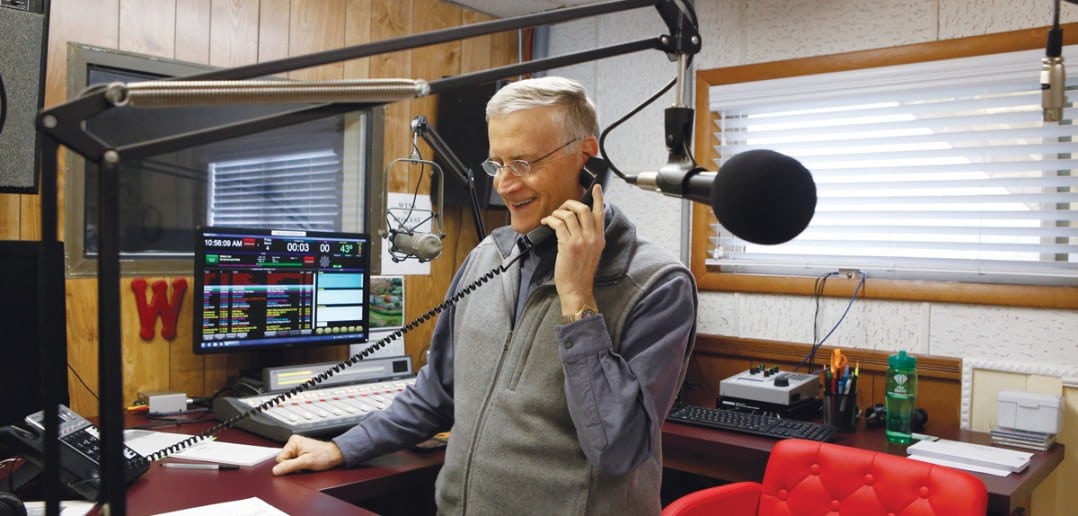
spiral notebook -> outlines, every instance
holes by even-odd
[[[212,439],[208,439],[193,445],[180,452],[168,456],[171,458],[184,459],[242,466],[253,466],[274,457],[280,452],[281,448],[222,442]],[[190,437],[189,435],[145,430],[125,430],[125,444],[142,455],[148,455],[176,444]]]

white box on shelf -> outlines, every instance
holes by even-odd
[[[998,393],[997,404],[997,422],[999,427],[1052,434],[1059,433],[1062,416],[1061,396],[1033,393],[1022,391],[1002,391]]]

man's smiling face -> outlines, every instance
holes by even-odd
[[[575,141],[534,164],[528,174],[519,177],[504,168],[494,177],[494,186],[510,212],[512,228],[518,233],[524,234],[539,226],[542,219],[567,200],[581,198],[582,190],[578,182],[579,170],[587,158],[579,141]],[[563,145],[572,137],[563,133],[557,107],[538,107],[514,112],[488,121],[488,133],[490,144],[490,159],[502,164],[519,159],[531,163]]]

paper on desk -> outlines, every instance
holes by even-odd
[[[280,448],[259,446],[222,442],[214,440],[206,440],[189,447],[180,452],[170,455],[170,457],[242,466],[252,466],[275,456],[280,452]],[[142,455],[149,455],[175,444],[189,437],[189,435],[141,430],[125,431],[125,444]]]
[[[97,505],[93,502],[68,500],[63,500],[59,502],[60,516],[84,516],[90,513]],[[46,516],[45,501],[24,501],[27,516]]]
[[[146,456],[178,443],[190,437],[190,435],[137,429],[128,429],[124,431],[124,443],[133,450],[141,455]]]
[[[1000,468],[993,468],[985,466],[973,465],[961,462],[942,459],[918,455],[908,455],[908,458],[921,461],[944,466],[997,476],[1005,477],[1012,473],[1008,470]]]
[[[159,514],[155,516],[214,516],[222,514],[228,514],[236,516],[287,516],[289,515],[257,497],[252,497],[246,499],[201,506]]]

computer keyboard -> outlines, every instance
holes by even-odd
[[[674,408],[667,418],[668,421],[757,435],[778,439],[791,438],[799,438],[818,441],[828,441],[836,430],[830,425],[820,423],[786,419],[754,413],[743,412],[731,409],[713,408],[684,404]]]
[[[322,438],[335,436],[347,430],[370,414],[387,407],[394,397],[415,382],[415,377],[349,385],[340,385],[304,391],[265,411],[243,419],[236,423],[236,427],[278,442],[285,442],[293,434]],[[220,397],[214,400],[213,408],[214,414],[219,420],[226,421],[274,398],[274,393],[244,397]]]

